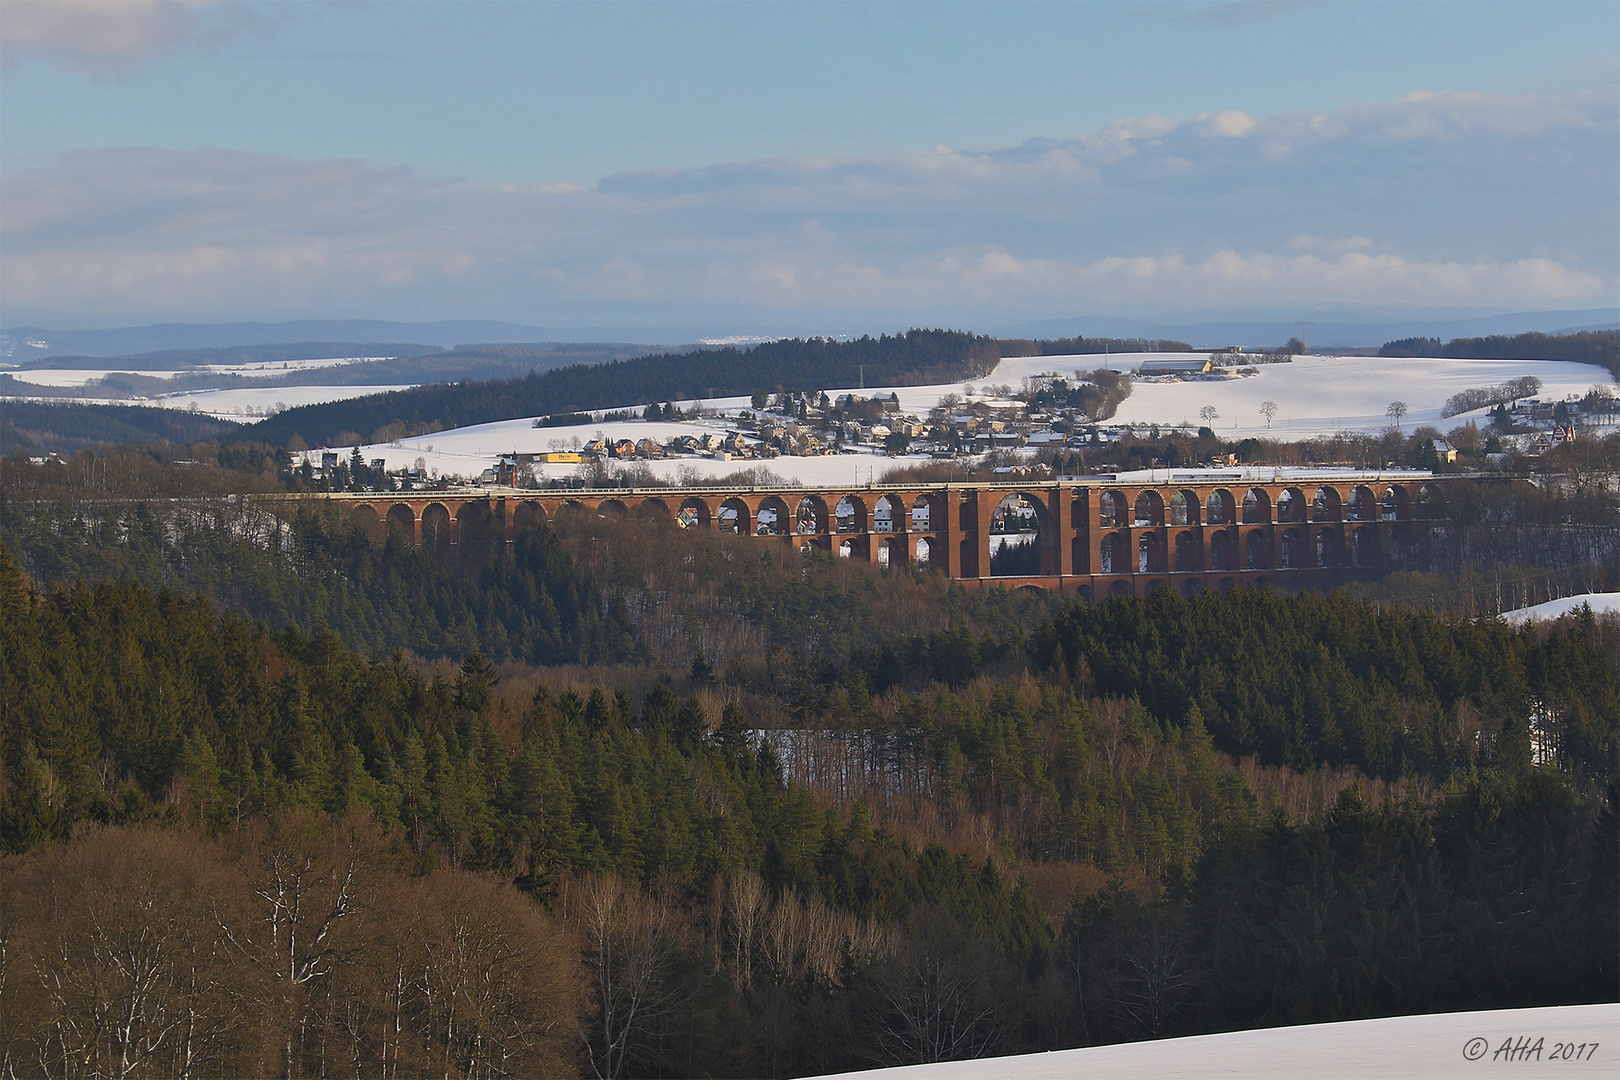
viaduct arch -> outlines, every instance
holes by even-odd
[[[799,551],[814,550],[892,568],[904,567],[946,574],[968,585],[1031,586],[1094,598],[1172,587],[1185,594],[1243,583],[1305,584],[1311,576],[1387,561],[1446,518],[1445,482],[1427,473],[1249,469],[1175,472],[1148,481],[1102,476],[1057,481],[817,488],[544,490],[492,489],[277,497],[338,502],[376,543],[391,534],[442,553],[471,544],[492,545],[576,514],[628,520],[667,527],[715,530]],[[1007,557],[1007,545],[1018,545],[1017,558]]]

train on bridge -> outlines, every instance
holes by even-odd
[[[335,501],[378,543],[390,533],[445,554],[465,545],[511,542],[525,530],[541,529],[572,514],[627,519],[662,527],[711,530],[896,568],[926,568],[969,584],[1040,588],[1092,598],[1171,587],[1185,594],[1240,584],[1304,585],[1313,576],[1383,563],[1446,518],[1444,481],[1427,472],[1254,468],[1167,470],[1029,482],[890,484],[823,488],[469,489],[304,496]]]

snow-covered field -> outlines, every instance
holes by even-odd
[[[1282,1080],[1366,1080],[1373,1077],[1407,1077],[1425,1080],[1464,1080],[1505,1073],[1591,1076],[1614,1075],[1620,1068],[1620,1005],[1607,1004],[1414,1016],[1250,1031],[1010,1057],[884,1069],[840,1075],[839,1080],[1154,1080],[1237,1077]]]
[[[1543,400],[1581,394],[1608,377],[1602,369],[1581,364],[1525,361],[1303,357],[1286,364],[1260,365],[1255,376],[1216,381],[1148,382],[1137,379],[1114,424],[1200,425],[1199,412],[1207,404],[1217,409],[1216,430],[1226,438],[1267,434],[1259,404],[1272,399],[1279,407],[1268,434],[1288,440],[1345,430],[1374,433],[1388,426],[1387,406],[1397,399],[1408,404],[1402,427],[1429,424],[1446,431],[1479,413],[1443,419],[1439,415],[1446,399],[1464,389],[1500,384],[1518,376],[1533,375],[1541,380]],[[676,435],[726,429],[723,419],[701,425],[635,421],[535,429],[530,418],[468,427],[361,449],[366,458],[386,458],[390,469],[422,464],[440,475],[472,477],[504,452],[540,453],[597,437],[665,440]],[[682,475],[713,477],[756,465],[805,484],[839,484],[881,478],[887,469],[921,463],[921,458],[894,459],[869,453],[809,458],[784,457],[761,462],[684,458],[649,463],[654,475],[672,480]],[[976,392],[1005,385],[1019,390],[1027,377],[1050,372],[1067,376],[1101,367],[1105,357],[1089,355],[1016,358],[1002,361],[988,377],[973,385]],[[925,415],[945,394],[963,394],[962,384],[866,388],[863,395],[897,393],[903,413]],[[1133,371],[1145,358],[1172,359],[1178,354],[1128,354],[1106,358],[1115,370]],[[747,398],[704,400],[703,407],[724,413],[747,407]],[[573,466],[550,466],[547,476],[572,475]]]
[[[1447,399],[1462,390],[1502,384],[1517,377],[1531,374],[1542,381],[1541,400],[1556,400],[1585,394],[1594,384],[1611,382],[1605,370],[1591,365],[1542,361],[1312,357],[1284,364],[1258,365],[1255,377],[1211,382],[1150,383],[1135,379],[1131,396],[1121,406],[1114,423],[1200,424],[1200,410],[1208,404],[1218,411],[1214,427],[1224,438],[1269,435],[1291,440],[1340,431],[1380,432],[1390,424],[1386,409],[1397,399],[1409,408],[1401,423],[1406,430],[1427,424],[1444,431],[1484,415],[1485,410],[1443,419],[1440,414]],[[1269,431],[1259,409],[1264,400],[1275,401],[1279,408]]]
[[[46,387],[70,387],[81,386],[93,380],[102,378],[117,371],[119,369],[44,369],[20,370],[0,369],[0,372],[11,374],[17,382]],[[180,372],[154,372],[149,374],[154,377],[170,377]]]
[[[0,371],[11,374],[17,381],[41,386],[60,387],[79,386],[114,373],[136,374],[157,379],[166,379],[203,372],[237,375],[250,378],[265,378],[296,371],[324,368],[388,358],[382,357],[349,357],[256,362],[241,364],[213,364],[174,370],[144,370],[125,367],[114,367],[46,369],[17,369],[0,365]]]
[[[281,408],[342,400],[374,393],[409,388],[409,384],[364,386],[334,385],[245,388],[185,392],[147,397],[102,399],[80,398],[70,399],[84,404],[130,404],[201,411],[222,419],[246,421],[267,415]],[[386,358],[382,357],[351,357],[204,365],[186,370],[145,370],[132,372],[127,368],[40,369],[19,370],[0,367],[19,383],[43,387],[80,387],[113,373],[129,373],[164,380],[206,372],[262,379],[301,370],[319,369]],[[11,397],[24,397],[25,390]],[[56,398],[40,398],[49,401],[64,400]]]
[[[373,394],[408,389],[410,384],[397,385],[353,386],[293,386],[251,389],[236,389],[184,392],[129,403],[189,410],[194,402],[198,411],[223,419],[243,421],[266,415],[279,409],[341,400]]]
[[[1502,613],[1502,618],[1511,623],[1522,623],[1534,620],[1551,620],[1580,610],[1582,606],[1589,605],[1595,615],[1620,614],[1620,592],[1590,593],[1559,599]]]

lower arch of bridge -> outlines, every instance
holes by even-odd
[[[455,542],[465,556],[479,556],[485,554],[498,543],[504,544],[504,525],[493,511],[487,501],[477,500],[466,503],[458,509],[456,516]]]
[[[357,505],[350,512],[351,522],[366,538],[370,543],[381,544],[385,538],[384,526],[373,507],[366,505]]]
[[[544,528],[547,522],[545,510],[539,503],[531,500],[520,501],[512,511],[512,528],[514,535],[532,533]]]
[[[582,500],[569,498],[556,505],[553,523],[561,529],[580,529],[594,516],[594,511]]]
[[[410,506],[402,503],[392,505],[388,510],[385,517],[386,527],[389,534],[397,534],[404,542],[413,544],[417,541],[415,513]]]
[[[824,500],[817,496],[807,495],[800,499],[795,510],[795,532],[804,535],[822,535],[829,532],[828,524],[829,518],[827,506]]]
[[[1267,529],[1257,529],[1249,530],[1246,540],[1244,569],[1252,571],[1273,569],[1272,533]]]
[[[711,511],[707,501],[697,497],[688,497],[683,500],[677,510],[676,523],[680,528],[708,528],[712,525]]]
[[[1320,568],[1336,567],[1342,564],[1342,537],[1337,528],[1323,528],[1317,531],[1315,541],[1315,565]]]
[[[1233,554],[1233,542],[1231,530],[1222,529],[1211,533],[1209,547],[1208,569],[1216,571],[1222,571],[1235,569]]]
[[[1298,569],[1308,565],[1306,547],[1306,534],[1302,529],[1290,528],[1283,531],[1280,538],[1277,565],[1277,569]]]
[[[880,540],[877,552],[877,562],[881,569],[898,569],[907,566],[905,538],[898,536],[887,536]]]
[[[930,568],[933,564],[934,560],[933,554],[935,541],[930,538],[924,537],[916,541],[914,564],[917,568],[922,569]]]
[[[667,503],[662,498],[646,498],[636,508],[636,518],[640,523],[655,525],[667,525],[671,519]]]
[[[452,519],[449,511],[442,503],[434,502],[424,508],[421,519],[421,546],[438,556],[447,553],[452,543],[451,526]]]
[[[1144,532],[1138,539],[1136,572],[1142,574],[1163,573],[1166,569],[1166,553],[1164,549],[1164,538],[1158,530]]]
[[[1177,533],[1175,540],[1174,567],[1175,571],[1185,573],[1203,570],[1201,546],[1197,537],[1187,530]]]
[[[1119,532],[1112,532],[1102,538],[1099,545],[1099,565],[1096,572],[1102,574],[1128,573],[1126,565],[1126,534]]]
[[[597,515],[603,518],[615,520],[623,520],[629,517],[629,509],[622,500],[617,498],[602,499],[597,508]]]
[[[1358,568],[1372,565],[1378,561],[1381,554],[1379,548],[1377,528],[1373,526],[1362,525],[1354,528],[1351,534],[1350,555],[1350,564]]]
[[[716,516],[719,532],[736,535],[749,535],[752,518],[752,513],[746,503],[742,499],[733,497],[723,501]]]
[[[755,516],[755,535],[766,536],[775,536],[786,535],[790,530],[790,524],[792,517],[785,501],[777,496],[767,496],[760,501],[758,510]]]

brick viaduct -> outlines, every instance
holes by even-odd
[[[1376,564],[1446,517],[1442,483],[1426,473],[1248,469],[1169,472],[1163,481],[1100,477],[1034,482],[895,485],[832,488],[529,490],[509,488],[315,496],[348,505],[351,516],[379,543],[389,530],[445,553],[458,544],[497,542],[571,514],[596,515],[741,534],[803,550],[813,548],[884,566],[913,566],[945,573],[966,583],[1032,586],[1093,598],[1170,586],[1186,593],[1239,583],[1293,585],[1326,571]],[[1021,555],[1014,566],[992,566],[992,551]]]

